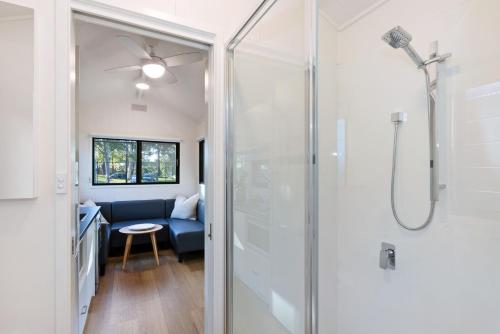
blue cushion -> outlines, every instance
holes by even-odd
[[[166,213],[165,217],[168,218],[170,218],[175,205],[175,199],[167,199],[165,200],[166,208]]]
[[[204,224],[197,220],[181,219],[174,219],[168,219],[170,234],[170,240],[177,254],[181,254],[187,252],[195,251],[204,249]]]
[[[197,206],[197,220],[202,223],[204,224],[205,222],[205,206],[204,201],[200,200],[199,199]]]
[[[137,201],[118,201],[112,203],[112,212],[113,222],[116,222],[132,220],[150,219],[157,218],[165,218],[165,200],[139,200]]]

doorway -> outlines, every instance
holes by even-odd
[[[210,323],[211,303],[211,278],[205,279],[213,271],[212,267],[210,238],[211,224],[205,219],[211,215],[210,166],[211,139],[209,121],[210,106],[212,99],[210,86],[210,45],[79,13],[74,14],[75,39],[75,142],[76,182],[73,191],[77,203],[100,207],[103,220],[110,224],[95,224],[96,239],[77,248],[77,288],[79,332],[94,333],[137,329],[155,333],[170,331],[182,333],[205,333],[205,323]],[[135,234],[127,261],[123,255],[128,243],[125,235],[121,235],[124,224],[148,223],[144,219],[162,227],[156,234],[156,243]],[[92,276],[91,262],[81,259],[89,248],[95,253],[95,269],[95,288],[82,289],[85,274]],[[184,203],[191,201],[197,194],[193,215],[180,218],[176,212],[180,194],[188,198]],[[155,74],[147,75],[144,64],[157,60],[164,68],[164,76],[155,79]],[[153,251],[157,246],[159,255],[156,260]],[[144,217],[136,216],[140,211]]]

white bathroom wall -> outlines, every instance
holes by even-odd
[[[336,120],[319,134],[328,140],[334,140],[336,165],[329,173],[336,174],[336,210],[328,221],[337,226],[337,236],[332,236],[331,243],[336,242],[336,278],[338,311],[336,319],[323,310],[322,333],[334,333],[331,329],[336,327],[337,334],[396,333],[460,334],[500,332],[498,316],[498,301],[500,297],[500,213],[498,208],[500,187],[498,183],[500,154],[498,144],[500,125],[497,121],[499,116],[500,46],[493,42],[500,33],[499,15],[500,3],[494,0],[455,1],[451,0],[431,1],[392,0],[339,33]],[[438,105],[441,183],[445,184],[433,222],[424,231],[410,232],[398,227],[392,215],[390,204],[390,184],[393,132],[390,114],[395,111],[408,112],[408,120],[401,129],[399,170],[397,181],[398,206],[403,220],[414,227],[425,219],[429,205],[428,143],[424,77],[402,50],[395,50],[381,41],[382,34],[399,24],[413,35],[412,45],[426,57],[430,41],[439,40],[441,52],[452,52],[454,56],[441,66],[439,92],[441,98]],[[396,244],[396,271],[383,271],[377,266],[381,241]],[[339,153],[345,142],[345,155]],[[344,125],[345,136],[339,131]]]
[[[5,16],[4,8],[0,8],[0,44],[3,50],[10,50],[4,53],[0,61],[0,73],[11,74],[0,76],[0,142],[16,144],[4,145],[0,148],[0,155],[5,162],[0,164],[0,199],[23,199],[36,197],[35,161],[35,124],[33,96],[34,89],[34,52],[33,48],[34,40],[34,30],[33,11],[27,8],[16,7],[20,13],[15,16]],[[10,72],[15,68],[15,74]]]
[[[28,200],[0,200],[0,222],[2,229],[0,236],[0,261],[2,268],[0,279],[0,333],[55,333],[55,250],[55,226],[54,222],[55,190],[55,162],[54,122],[55,118],[54,105],[54,74],[55,68],[54,31],[54,1],[15,0],[9,2],[33,8],[35,12],[35,56],[39,67],[35,69],[36,73],[35,82],[40,98],[37,104],[39,119],[38,151],[34,155],[39,161],[36,171],[38,179],[38,198]],[[2,75],[16,75],[12,70]]]

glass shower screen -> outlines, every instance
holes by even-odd
[[[309,46],[306,15],[306,0],[265,2],[229,46],[229,84],[230,106],[229,110],[228,203],[228,280],[229,284],[228,311],[228,333],[240,334],[269,333],[304,333],[307,326],[306,288],[307,274],[307,222],[306,215],[307,209],[308,137]]]

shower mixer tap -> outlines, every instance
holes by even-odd
[[[382,242],[380,253],[379,262],[379,267],[384,270],[388,269],[395,270],[396,264],[396,253],[395,246],[391,244],[384,242]]]

